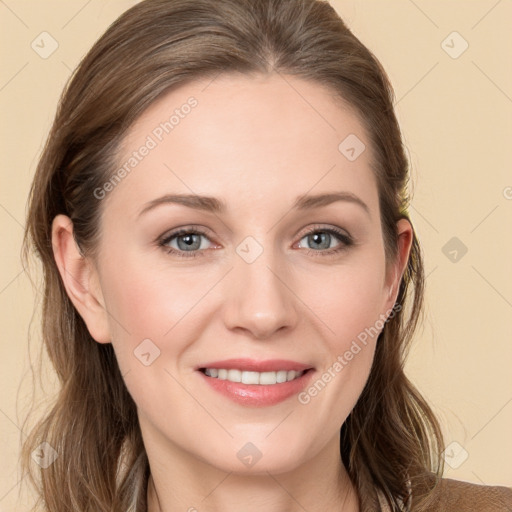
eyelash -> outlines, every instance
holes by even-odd
[[[327,257],[348,249],[354,242],[351,236],[335,228],[323,228],[315,226],[303,234],[300,239],[301,241],[304,237],[318,233],[324,233],[333,235],[339,240],[340,244],[334,248],[326,250],[320,250],[304,249],[308,255]],[[205,250],[185,251],[179,251],[173,248],[168,247],[167,244],[181,235],[199,235],[208,238],[208,234],[199,228],[183,228],[173,232],[158,241],[158,246],[162,248],[166,253],[177,255],[178,257],[191,258],[204,255]]]

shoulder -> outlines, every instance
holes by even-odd
[[[430,494],[428,501],[428,511],[462,512],[467,511],[496,512],[512,512],[512,488],[500,486],[492,486],[482,485],[444,478],[437,480]]]

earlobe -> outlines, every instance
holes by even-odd
[[[70,218],[61,214],[55,217],[52,223],[52,245],[54,257],[62,280],[68,296],[87,326],[92,337],[99,343],[110,343],[111,339],[108,322],[108,318],[97,273],[91,262],[82,255],[73,235],[73,224]]]

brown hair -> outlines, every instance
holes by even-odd
[[[135,404],[125,386],[111,344],[96,343],[66,293],[52,252],[51,227],[54,216],[63,213],[73,220],[75,238],[84,256],[97,257],[102,202],[93,195],[116,171],[116,157],[124,134],[144,110],[164,93],[199,78],[212,78],[221,73],[266,74],[283,73],[321,84],[352,105],[366,128],[374,157],[373,168],[377,181],[387,262],[396,259],[398,243],[396,221],[407,218],[409,168],[393,106],[393,92],[385,72],[374,56],[350,31],[326,0],[145,0],[124,13],[108,29],[81,62],[64,91],[32,184],[23,249],[24,261],[32,247],[42,262],[44,285],[42,332],[44,344],[60,381],[59,395],[45,417],[33,428],[23,446],[22,462],[48,511],[61,512],[72,510],[103,512],[145,511],[149,466],[138,423]],[[370,376],[355,407],[341,428],[341,457],[360,495],[366,495],[374,487],[382,491],[392,510],[404,510],[409,484],[413,487],[415,510],[422,509],[416,497],[433,475],[441,475],[442,465],[439,455],[443,445],[440,427],[429,406],[406,377],[403,367],[407,349],[423,310],[424,272],[420,246],[415,233],[410,256],[396,302],[403,307],[385,325],[378,341]],[[58,459],[35,476],[30,453],[45,440],[59,453]]]

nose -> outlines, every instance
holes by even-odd
[[[224,305],[224,323],[228,329],[248,333],[256,339],[267,339],[278,331],[293,328],[299,317],[297,313],[295,296],[290,281],[290,274],[284,265],[279,266],[270,251],[264,251],[255,261],[249,263],[240,258],[236,258],[235,267],[231,273],[226,292],[227,299]]]

